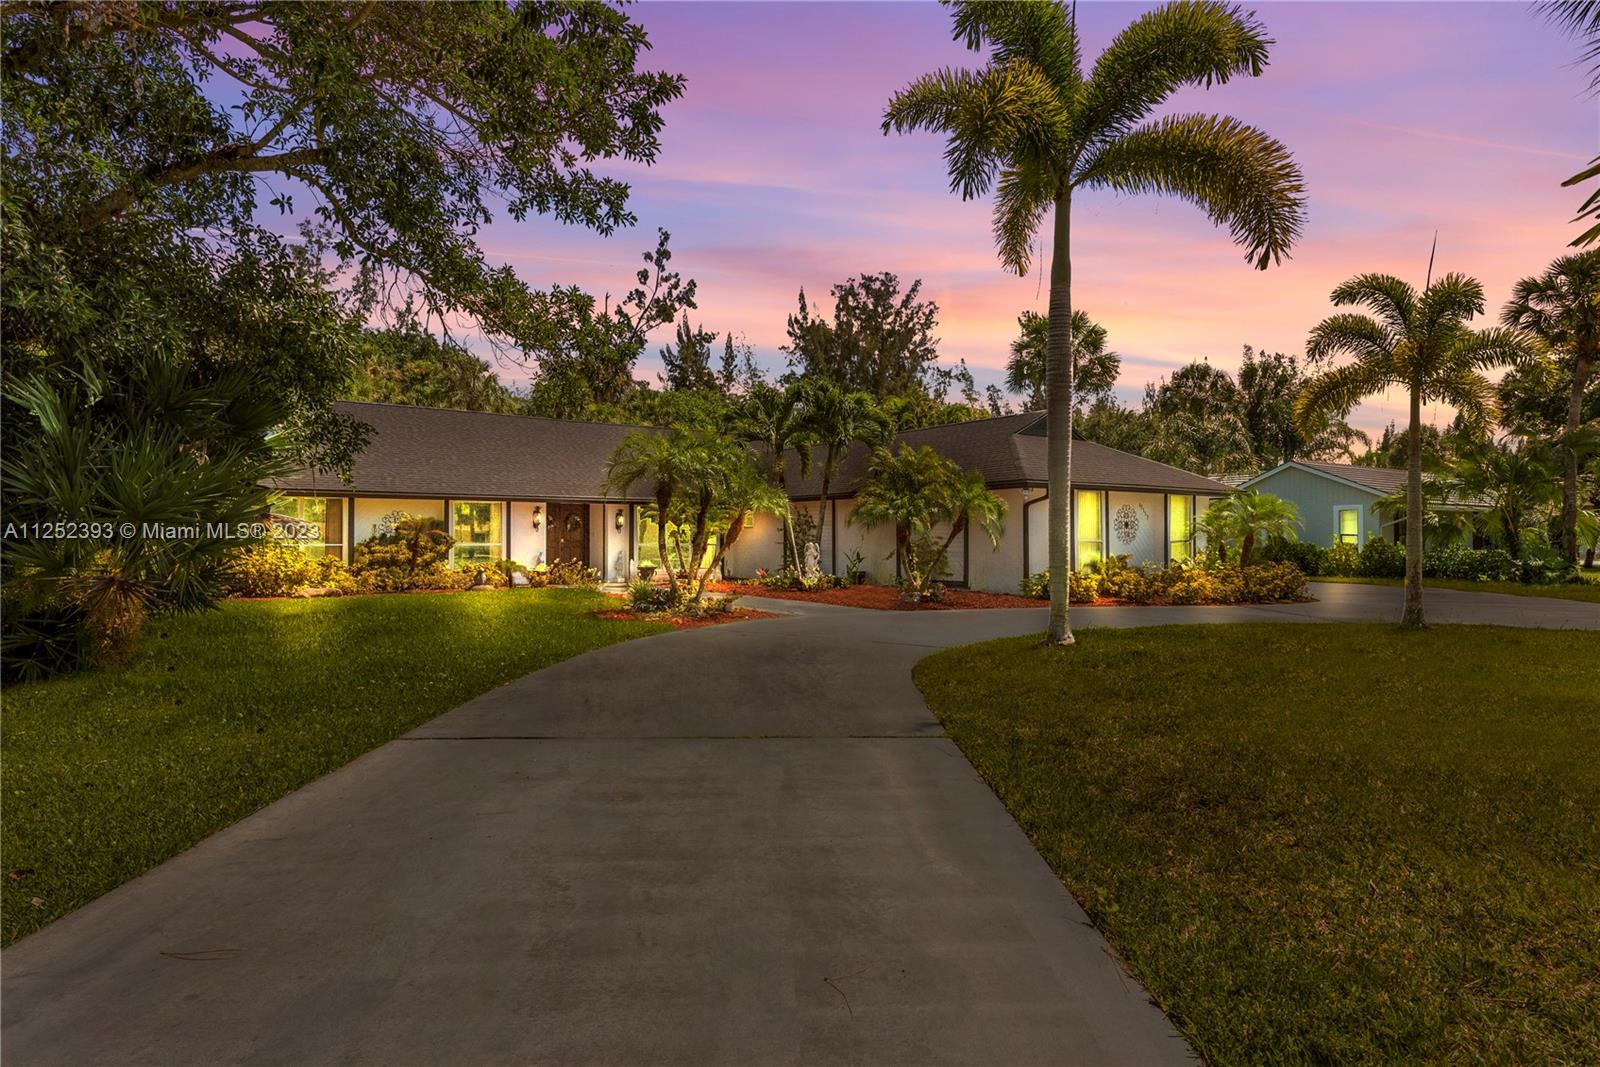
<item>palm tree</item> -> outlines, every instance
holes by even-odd
[[[1308,381],[1295,408],[1303,426],[1314,427],[1331,415],[1345,416],[1361,399],[1397,386],[1409,393],[1405,605],[1402,626],[1423,627],[1422,585],[1423,517],[1421,404],[1431,400],[1451,404],[1469,420],[1484,422],[1493,410],[1494,386],[1480,373],[1483,369],[1524,360],[1533,351],[1527,337],[1509,329],[1472,330],[1465,324],[1484,310],[1483,289],[1476,280],[1453,272],[1426,286],[1420,296],[1410,284],[1390,275],[1362,274],[1342,284],[1330,296],[1336,306],[1365,305],[1377,317],[1351,312],[1333,315],[1314,327],[1307,342],[1307,357],[1316,363],[1345,353],[1354,359]]]
[[[1081,408],[1097,399],[1110,397],[1120,371],[1121,356],[1106,349],[1107,331],[1080,309],[1073,313],[1071,325],[1075,406]],[[1006,386],[1011,393],[1025,395],[1027,410],[1041,410],[1045,405],[1049,317],[1027,310],[1018,319],[1019,335],[1012,343],[1007,367]]]
[[[1257,542],[1271,539],[1298,540],[1297,531],[1301,524],[1296,506],[1291,502],[1270,494],[1251,490],[1235,492],[1214,502],[1196,521],[1196,529],[1219,548],[1219,555],[1226,558],[1226,545],[1231,542],[1238,546],[1240,567],[1248,566]]]
[[[997,546],[1003,533],[1006,505],[987,488],[980,472],[965,471],[930,447],[902,445],[897,452],[882,446],[875,449],[849,521],[870,528],[889,524],[894,529],[896,567],[917,598],[927,595],[934,580],[944,571],[950,545],[964,531],[976,525]],[[950,527],[942,544],[933,538],[933,530],[942,523]]]
[[[1580,61],[1589,65],[1591,92],[1600,91],[1600,3],[1595,0],[1552,0],[1538,5],[1553,22],[1582,43],[1584,51]],[[1600,218],[1600,187],[1591,192],[1580,207],[1578,214],[1573,221],[1580,222],[1587,218]],[[1563,189],[1600,177],[1600,157],[1595,157],[1585,169],[1562,182]],[[1568,244],[1572,247],[1581,247],[1600,241],[1600,221],[1589,227]]]
[[[1487,500],[1491,506],[1484,518],[1498,528],[1500,541],[1511,556],[1520,560],[1523,555],[1523,532],[1554,504],[1558,495],[1554,475],[1553,457],[1548,447],[1536,442],[1525,442],[1518,446],[1505,442],[1495,442],[1469,451],[1458,459],[1445,483],[1450,493],[1461,498]]]
[[[793,384],[780,389],[763,383],[754,387],[735,410],[732,425],[734,434],[746,442],[759,445],[765,453],[767,474],[773,485],[786,489],[788,456],[791,450],[796,451],[801,476],[809,474],[811,462],[811,444],[799,387]],[[787,509],[784,513],[784,564],[786,569],[799,569],[792,515]]]
[[[659,558],[675,601],[680,593],[678,579],[670,562],[668,538],[669,519],[678,495],[700,481],[706,459],[695,437],[683,431],[667,433],[651,430],[640,430],[629,434],[621,442],[608,463],[606,475],[606,486],[625,495],[630,486],[640,482],[651,487],[655,500]]]
[[[871,394],[863,391],[847,392],[833,380],[817,378],[802,381],[803,420],[806,436],[823,450],[819,473],[821,482],[818,521],[819,537],[826,530],[832,484],[852,445],[861,441],[876,443],[887,436],[887,422]],[[837,573],[837,545],[835,539],[830,539],[830,573]]]
[[[1557,447],[1562,466],[1561,552],[1567,561],[1577,561],[1578,474],[1582,458],[1576,437],[1581,424],[1585,393],[1600,350],[1600,250],[1564,256],[1552,263],[1542,276],[1521,279],[1514,288],[1513,297],[1502,312],[1503,325],[1531,333],[1560,354],[1562,368],[1571,367],[1571,379],[1562,438]]]
[[[1151,112],[1177,89],[1261,74],[1270,42],[1256,18],[1217,0],[1179,0],[1146,13],[1124,28],[1084,77],[1074,19],[1062,3],[994,3],[960,0],[953,5],[955,37],[974,50],[990,46],[989,62],[978,71],[945,69],[921,77],[891,98],[885,113],[884,132],[926,129],[945,133],[952,190],[969,200],[997,186],[993,231],[1003,266],[1025,274],[1035,233],[1052,211],[1047,391],[1049,550],[1051,590],[1050,643],[1072,644],[1068,607],[1068,547],[1073,391],[1070,231],[1073,194],[1080,190],[1173,194],[1199,205],[1215,223],[1224,224],[1260,269],[1284,256],[1303,225],[1302,176],[1285,148],[1267,135],[1228,116],[1189,114],[1147,121]]]

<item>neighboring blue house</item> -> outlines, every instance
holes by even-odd
[[[1379,537],[1403,543],[1406,523],[1392,509],[1378,505],[1380,501],[1404,490],[1407,471],[1401,470],[1295,459],[1241,482],[1239,489],[1256,490],[1288,500],[1297,506],[1302,524],[1300,539],[1328,548],[1342,542],[1359,546],[1368,540]],[[1487,509],[1484,502],[1452,499],[1441,506],[1433,505],[1428,510],[1446,513],[1480,512]],[[1453,530],[1465,524],[1448,524]]]

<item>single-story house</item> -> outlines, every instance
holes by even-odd
[[[1403,543],[1406,535],[1404,518],[1392,507],[1380,506],[1379,502],[1405,490],[1407,475],[1406,470],[1294,459],[1241,482],[1240,488],[1273,495],[1296,504],[1302,524],[1300,539],[1327,547],[1343,542],[1358,546],[1370,539],[1381,538]],[[1484,511],[1486,502],[1451,498],[1442,504],[1430,503],[1428,511],[1457,514]],[[1451,534],[1471,541],[1464,524],[1450,524]]]
[[[968,529],[950,545],[951,582],[979,590],[1014,593],[1024,577],[1046,568],[1048,525],[1045,419],[1042,413],[1034,412],[907,431],[897,435],[894,444],[927,445],[965,469],[981,471],[988,486],[1008,507],[1001,544],[992,548],[984,532]],[[1074,441],[1072,463],[1074,487],[1072,565],[1077,569],[1107,554],[1129,554],[1132,562],[1161,564],[1191,556],[1196,550],[1193,519],[1228,489],[1218,482],[1171,466],[1086,441]],[[865,476],[870,450],[860,443],[850,450],[830,488],[830,504],[818,531],[823,569],[843,574],[849,554],[860,552],[863,569],[877,581],[888,583],[896,579],[892,529],[868,529],[851,523],[855,488]],[[729,551],[724,565],[730,575],[751,575],[757,568],[778,569],[782,564],[782,528],[777,518],[761,515]],[[791,462],[787,489],[797,511],[819,518],[821,452],[816,450],[809,475],[802,476]]]
[[[606,465],[621,439],[638,427],[361,402],[339,402],[337,409],[374,427],[371,439],[355,460],[349,484],[327,472],[304,471],[274,483],[280,495],[274,514],[315,524],[324,534],[312,549],[352,559],[356,543],[373,536],[395,512],[440,518],[456,542],[451,558],[459,566],[507,557],[530,566],[572,559],[597,568],[611,582],[631,576],[646,529],[640,510],[653,499],[644,485],[619,495],[604,486]],[[898,434],[896,444],[928,445],[966,469],[977,470],[1008,507],[1005,535],[996,549],[980,531],[969,531],[951,546],[951,581],[976,589],[1013,592],[1025,575],[1045,569],[1047,552],[1046,445],[1043,414],[1032,413],[940,426]],[[1194,517],[1228,489],[1217,481],[1094,443],[1074,442],[1073,566],[1078,568],[1106,554],[1129,554],[1135,563],[1166,563],[1195,553]],[[892,531],[851,525],[854,489],[865,475],[870,450],[859,444],[848,453],[830,490],[831,505],[819,536],[823,567],[839,574],[851,552],[861,552],[864,569],[878,582],[896,579]],[[782,528],[775,516],[753,516],[724,560],[729,575],[745,576],[782,566]],[[788,489],[797,509],[816,518],[821,486],[818,465],[804,478],[792,463]]]
[[[321,526],[325,552],[350,560],[358,543],[374,535],[387,517],[397,513],[440,518],[455,541],[451,561],[458,566],[506,558],[531,566],[569,559],[600,569],[606,580],[626,580],[636,554],[639,506],[654,499],[642,488],[620,496],[604,486],[607,463],[621,440],[637,427],[366,402],[337,402],[336,409],[373,427],[371,439],[355,460],[350,483],[329,472],[304,471],[272,484],[282,494],[273,513]]]

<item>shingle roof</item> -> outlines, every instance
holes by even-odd
[[[355,461],[352,484],[346,485],[335,474],[304,471],[273,484],[286,491],[493,499],[577,500],[621,499],[647,501],[651,496],[636,485],[624,496],[606,492],[603,482],[607,464],[621,439],[639,427],[366,402],[337,402],[334,409],[374,427],[373,439]]]
[[[275,488],[291,492],[494,499],[577,500],[622,499],[646,502],[652,498],[644,486],[633,486],[623,498],[606,492],[603,482],[606,465],[623,437],[639,427],[387,404],[343,401],[334,408],[373,427],[373,439],[355,461],[351,485],[331,473],[304,471],[274,483]],[[1047,481],[1046,442],[1038,412],[909,430],[896,436],[896,444],[929,445],[964,468],[981,471],[990,487],[1044,486]],[[1080,439],[1073,444],[1072,477],[1085,488],[1133,489],[1222,495],[1228,488],[1209,478]],[[858,443],[848,454],[829,492],[847,496],[866,471],[870,449]],[[809,477],[800,477],[796,464],[790,464],[790,494],[803,498],[820,494],[820,449]]]
[[[1042,414],[1031,413],[948,424],[896,434],[895,444],[928,445],[963,468],[981,471],[990,487],[1044,486],[1047,482],[1047,440],[1042,433]],[[1229,488],[1218,482],[1175,467],[1087,441],[1073,441],[1072,477],[1075,484],[1088,488],[1130,489],[1225,495]],[[851,449],[829,491],[847,496],[865,473],[870,453],[867,446],[858,444]],[[810,475],[802,478],[791,463],[789,482],[790,494],[802,498],[820,495],[820,450],[816,450]]]

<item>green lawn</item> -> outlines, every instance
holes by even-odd
[[[1424,586],[1431,587],[1535,597],[1544,597],[1600,603],[1600,582],[1586,577],[1582,582],[1547,585],[1532,585],[1515,582],[1483,582],[1429,578],[1424,580]],[[1405,580],[1399,578],[1326,577],[1317,577],[1309,580],[1316,582],[1402,586]]]
[[[1266,625],[1087,630],[1074,650],[1042,649],[1035,638],[1009,639],[941,652],[920,662],[915,679],[946,728],[1099,927],[1206,1059],[1213,1064],[1402,1063],[1600,1063],[1600,634],[1446,626],[1409,634],[1387,625]]]
[[[401,595],[227,603],[216,613],[154,622],[135,662],[124,673],[88,675],[7,687],[0,729],[4,798],[3,942],[8,944],[187,848],[213,832],[488,689],[592,648],[668,629],[666,625],[597,619],[588,613],[616,602],[584,590],[520,590],[489,593]]]

